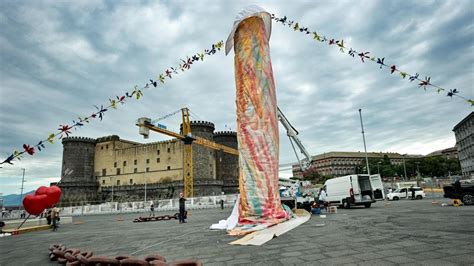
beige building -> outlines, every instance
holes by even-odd
[[[177,181],[183,180],[183,171],[182,167],[183,163],[183,142],[175,139],[173,140],[153,143],[141,144],[121,139],[107,138],[102,138],[97,141],[95,151],[94,174],[97,178],[100,187],[131,185],[136,185]],[[215,169],[215,160],[212,161],[213,166]],[[216,179],[215,175],[209,177]]]
[[[312,163],[311,168],[315,169],[322,175],[342,176],[356,173],[356,166],[365,165],[365,152],[329,152],[313,156],[312,157]],[[393,165],[402,165],[404,159],[424,157],[421,155],[403,155],[396,153],[380,153],[370,152],[367,154],[369,159],[372,158],[382,159],[386,154]],[[298,177],[302,177],[302,172],[299,165],[292,165],[293,176]],[[373,168],[370,172],[374,172]]]
[[[447,159],[458,159],[458,151],[456,145],[455,147],[447,148],[442,150],[438,150],[430,153],[425,156],[426,157],[444,157]]]
[[[462,175],[465,177],[474,177],[474,112],[472,112],[456,125],[454,126],[453,130],[455,134],[456,142],[456,147],[457,145],[459,159],[461,166]]]

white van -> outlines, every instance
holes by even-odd
[[[377,200],[384,200],[385,198],[382,181],[380,175],[373,175],[362,174],[358,175],[351,175],[334,178],[327,180],[322,188],[326,191],[326,201],[335,204],[341,205],[345,208],[350,208],[351,205],[364,205],[367,209]]]

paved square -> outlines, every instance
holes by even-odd
[[[206,265],[316,265],[344,264],[395,265],[399,264],[420,265],[474,265],[474,207],[443,207],[431,204],[431,199],[415,201],[405,200],[387,203],[379,201],[370,208],[338,209],[338,214],[327,214],[326,219],[314,216],[305,224],[259,247],[251,246],[235,246],[227,244],[236,239],[220,231],[210,231],[207,227],[229,216],[231,209],[192,210],[187,224],[178,224],[177,220],[142,223],[131,223],[139,214],[90,216],[74,217],[74,221],[84,221],[80,224],[63,225],[58,232],[43,231],[8,237],[0,238],[0,265],[56,265],[48,260],[48,248],[51,244],[60,243],[83,250],[90,249],[97,255],[115,256],[121,254],[131,254],[142,259],[145,255],[159,254],[171,261],[180,259],[197,258]]]

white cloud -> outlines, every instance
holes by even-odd
[[[94,105],[106,104],[109,99],[145,82],[168,67],[179,63],[180,59],[208,46],[212,42],[226,38],[238,11],[251,1],[221,3],[217,1],[132,3],[126,2],[81,1],[77,3],[54,1],[9,2],[3,1],[0,5],[0,147],[1,159],[25,143],[34,144],[56,130],[59,124],[70,123],[79,116],[83,117],[95,111]],[[471,111],[471,107],[458,98],[450,99],[432,90],[424,91],[417,86],[371,63],[363,63],[327,45],[314,42],[311,38],[274,22],[270,43],[271,55],[279,105],[300,133],[300,138],[312,154],[338,150],[363,150],[357,109],[363,108],[369,150],[425,153],[454,145],[453,126]],[[286,15],[330,38],[344,38],[345,44],[359,51],[370,51],[372,56],[385,57],[386,62],[410,72],[430,76],[444,88],[456,88],[469,98],[474,98],[474,58],[472,32],[474,15],[470,1],[416,2],[401,6],[397,1],[329,1],[296,3],[281,1],[267,1],[260,4],[277,15]],[[102,122],[96,120],[72,134],[93,137],[116,134],[126,139],[142,141],[133,122],[140,116],[160,117],[187,105],[201,119],[213,121],[217,130],[224,130],[226,124],[235,130],[235,90],[233,53],[226,57],[222,52],[194,65],[190,71],[180,74],[158,88],[144,91],[145,97],[139,101],[131,99],[117,110],[107,112]],[[62,147],[59,141],[53,145],[48,145],[46,150],[0,170],[0,185],[4,178],[18,176],[19,168],[24,167],[45,184],[60,174]],[[284,131],[280,130],[280,163],[295,162],[295,157]],[[163,122],[176,130],[179,126],[179,117]],[[157,134],[150,141],[164,139]]]

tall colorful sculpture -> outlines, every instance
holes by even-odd
[[[226,43],[226,55],[234,47],[235,54],[234,58],[236,87],[237,123],[237,136],[239,147],[239,181],[240,197],[238,227],[242,228],[247,225],[261,225],[265,227],[288,219],[288,214],[283,208],[280,200],[278,183],[279,147],[279,138],[277,114],[277,102],[269,46],[269,40],[271,32],[271,17],[269,13],[257,6],[250,6],[242,11],[236,18],[232,31]]]

